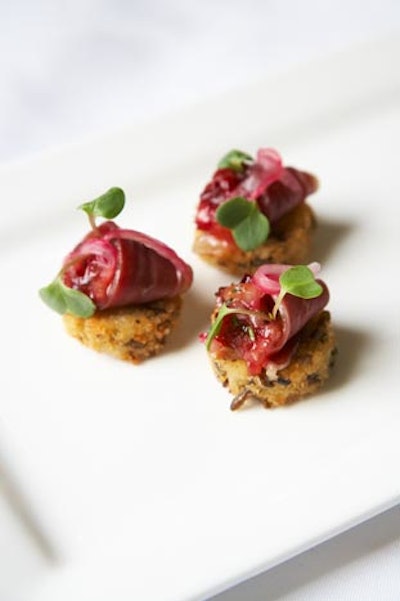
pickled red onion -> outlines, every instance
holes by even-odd
[[[247,192],[246,197],[250,200],[255,200],[265,192],[270,185],[281,177],[283,169],[282,159],[276,150],[269,148],[262,148],[257,151],[256,160],[249,168],[247,177],[242,184]]]

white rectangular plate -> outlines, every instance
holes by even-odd
[[[3,359],[1,405],[2,458],[11,480],[17,482],[34,520],[58,559],[52,563],[29,562],[20,547],[12,558],[15,577],[8,580],[7,599],[38,601],[96,600],[185,601],[206,598],[291,556],[398,502],[399,496],[399,295],[398,274],[400,182],[398,175],[398,141],[400,137],[399,73],[390,60],[400,51],[397,41],[388,40],[336,56],[150,124],[125,129],[112,135],[0,170],[2,209],[0,246],[2,338]],[[192,252],[193,218],[198,196],[221,155],[234,146],[253,153],[262,145],[279,148],[286,163],[314,172],[321,180],[321,190],[310,200],[318,219],[314,257],[323,264],[323,276],[331,290],[330,308],[337,333],[339,352],[335,373],[326,388],[308,400],[273,412],[257,407],[231,413],[229,393],[215,380],[197,333],[207,328],[216,288],[232,279],[203,264]],[[115,184],[125,189],[129,205],[117,220],[123,226],[139,229],[166,242],[194,267],[195,281],[186,298],[182,318],[164,353],[138,367],[92,352],[65,334],[61,320],[40,302],[36,291],[56,274],[62,258],[86,232],[85,216],[73,209]],[[2,547],[1,566],[11,562],[7,549]]]

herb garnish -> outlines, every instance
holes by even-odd
[[[234,149],[229,152],[222,158],[218,164],[219,169],[225,168],[229,168],[235,171],[242,171],[247,164],[253,162],[253,158],[249,155],[239,150]]]
[[[124,207],[125,201],[125,195],[122,189],[114,186],[102,195],[92,201],[81,204],[78,208],[84,211],[88,214],[90,223],[94,229],[95,227],[95,217],[99,216],[108,219],[113,219],[121,212]]]
[[[231,230],[234,239],[239,248],[245,251],[249,251],[253,250],[264,243],[268,237],[270,229],[270,225],[268,219],[260,210],[256,202],[247,200],[242,197],[235,197],[225,202],[219,206],[216,212],[216,219],[219,224]]]
[[[39,292],[40,298],[52,309],[61,314],[69,313],[81,317],[86,318],[92,316],[96,310],[96,306],[89,296],[78,290],[69,287],[65,285],[62,279],[63,275],[71,264],[67,263],[60,271],[54,280],[47,286],[40,289]],[[92,229],[96,228],[95,217],[101,217],[108,219],[112,219],[118,215],[124,207],[125,201],[125,195],[122,189],[114,186],[102,195],[92,201],[81,204],[78,208],[87,213]]]
[[[63,283],[62,279],[63,269],[57,276],[47,287],[40,288],[39,293],[42,300],[52,309],[61,314],[69,313],[81,317],[86,318],[92,316],[96,310],[96,306],[92,300],[84,293],[68,287]]]
[[[272,318],[275,319],[280,306],[285,295],[288,293],[294,296],[306,299],[316,298],[322,294],[323,290],[322,286],[317,282],[316,282],[314,274],[310,268],[304,265],[300,265],[289,268],[279,276],[280,290],[279,294],[276,299],[274,307],[272,311]]]

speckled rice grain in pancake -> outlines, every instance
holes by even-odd
[[[99,352],[106,353],[120,359],[137,364],[159,353],[165,345],[170,333],[177,323],[180,313],[182,301],[180,295],[173,298],[155,301],[141,305],[133,305],[96,312],[92,317],[82,318],[67,314],[63,316],[64,323],[68,333],[79,340],[83,344]]]
[[[330,313],[326,311],[322,311],[311,319],[299,334],[299,343],[289,365],[278,372],[276,380],[270,380],[263,374],[254,376],[249,375],[246,363],[242,359],[232,360],[218,359],[210,355],[211,362],[216,375],[220,381],[235,397],[230,408],[237,409],[248,400],[253,399],[260,401],[267,408],[276,407],[294,402],[317,391],[329,377],[335,359],[336,351],[335,338],[331,322]]]

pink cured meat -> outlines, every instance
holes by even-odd
[[[323,290],[322,294],[316,298],[308,299],[303,299],[287,294],[283,300],[279,310],[283,325],[282,334],[283,334],[278,351],[309,322],[312,317],[318,314],[327,304],[329,300],[329,292],[327,287],[323,281],[317,279],[316,281],[322,286]]]
[[[280,340],[274,340],[276,347],[271,349],[271,354],[281,350],[289,340],[303,328],[313,316],[319,313],[327,304],[329,300],[329,292],[325,283],[321,280],[316,280],[322,287],[323,291],[317,298],[305,299],[288,294],[285,295],[280,305],[278,312],[280,316],[282,325]],[[289,265],[263,265],[257,270],[253,276],[253,284],[265,294],[270,294],[274,303],[280,291],[279,276],[292,266]],[[315,275],[319,272],[321,266],[317,263],[313,263],[308,266]]]
[[[271,223],[278,221],[281,217],[292,210],[303,201],[306,197],[317,189],[318,183],[314,176],[291,167],[284,167],[280,155],[273,149],[266,148],[258,150],[256,160],[248,167],[245,178],[235,191],[235,195],[241,195],[250,200],[256,201],[260,209],[268,218]]]
[[[268,218],[272,224],[288,213],[303,202],[309,194],[313,193],[318,188],[318,183],[315,177],[310,174],[303,172],[291,167],[284,168],[280,177],[269,185],[265,192],[257,198],[257,203],[260,209]]]
[[[80,290],[89,296],[100,310],[133,304],[141,304],[165,298],[170,298],[186,292],[191,285],[193,276],[191,267],[187,264],[168,246],[149,236],[133,230],[121,229],[113,222],[107,221],[89,233],[64,260],[64,283],[69,287]]]

